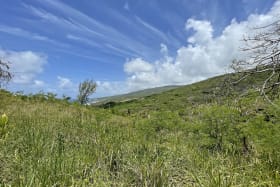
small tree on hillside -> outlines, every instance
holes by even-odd
[[[9,64],[8,62],[3,62],[5,61],[0,60],[0,88],[2,84],[6,82],[6,83],[10,81],[12,77],[12,75],[9,70],[10,69]]]
[[[87,80],[83,81],[83,82],[79,84],[79,91],[78,100],[80,104],[86,104],[89,100],[89,96],[93,94],[96,90],[97,85],[96,84],[93,80]]]
[[[280,19],[272,23],[263,27],[255,28],[256,34],[250,36],[244,39],[245,47],[241,48],[250,57],[246,60],[234,61],[232,65],[233,69],[239,74],[241,75],[238,80],[233,83],[237,83],[249,76],[256,76],[257,74],[264,78],[261,86],[259,89],[261,93],[268,101],[272,103],[271,98],[279,97],[280,77]]]

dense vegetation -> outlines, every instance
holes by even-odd
[[[276,109],[265,101],[255,92],[249,89],[250,81],[242,84],[225,97],[222,89],[223,77],[217,77],[202,82],[168,91],[160,94],[144,97],[133,101],[117,103],[114,107],[107,108],[87,106],[70,103],[66,100],[59,100],[50,94],[39,94],[31,96],[15,95],[3,90],[0,93],[0,114],[5,113],[8,117],[8,122],[0,138],[0,186],[149,186],[280,186],[280,118],[280,111]],[[237,97],[241,92],[245,90],[250,90],[241,97]],[[280,99],[274,102],[280,106]]]

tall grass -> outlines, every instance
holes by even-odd
[[[23,100],[17,97],[7,96],[0,104],[0,114],[5,112],[9,118],[9,122],[7,126],[8,134],[0,143],[0,186],[214,186],[280,186],[279,165],[280,161],[279,152],[280,144],[276,142],[280,131],[279,126],[279,119],[275,115],[273,120],[265,121],[265,113],[253,113],[246,122],[235,118],[234,124],[229,124],[233,121],[225,121],[225,115],[236,115],[226,106],[220,107],[214,104],[208,104],[202,105],[198,108],[187,108],[183,112],[181,107],[174,111],[162,110],[156,110],[144,108],[149,116],[138,113],[134,113],[129,116],[122,111],[127,107],[132,107],[133,111],[142,109],[126,105],[115,108],[114,111],[74,105],[58,101],[43,101]],[[247,135],[250,146],[250,153],[243,153],[240,137],[231,132],[241,124],[243,124],[239,132]],[[213,149],[217,143],[210,133],[216,126],[218,135],[223,137],[222,149]],[[272,110],[267,105],[266,111]]]

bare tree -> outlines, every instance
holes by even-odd
[[[96,90],[97,85],[96,84],[93,80],[87,80],[83,81],[83,82],[79,84],[79,91],[78,100],[80,104],[86,104],[89,100],[89,96],[93,94]]]
[[[267,100],[273,104],[271,98],[279,97],[280,77],[280,19],[268,25],[262,27],[254,28],[253,32],[254,34],[244,39],[245,46],[240,49],[245,52],[248,56],[247,60],[243,60],[235,61],[232,64],[233,69],[240,75],[238,80],[232,83],[236,84],[250,76],[259,76],[264,78],[262,84],[259,89],[261,93]]]
[[[0,86],[1,88],[1,84],[9,82],[11,80],[12,76],[11,72],[8,70],[10,70],[9,63],[7,62],[3,62],[5,61],[0,60]]]

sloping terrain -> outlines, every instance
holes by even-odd
[[[129,93],[127,94],[118,95],[109,97],[105,97],[93,99],[90,103],[91,103],[94,105],[101,105],[108,102],[123,102],[138,99],[145,97],[150,95],[157,94],[170,90],[180,87],[181,86],[177,86],[173,85],[175,86],[168,86],[152,88],[138,91]]]
[[[84,106],[53,98],[33,96],[15,96],[7,91],[0,90],[0,114],[5,113],[9,119],[6,125],[0,119],[0,186],[170,186],[280,186],[280,141],[280,111],[265,101],[254,90],[255,85],[260,84],[262,78],[249,79],[233,88],[228,88],[225,83],[226,76],[219,76],[201,82],[160,93],[125,102],[117,102],[111,107],[105,107]],[[280,100],[276,98],[275,103],[280,106]]]
[[[96,104],[96,106],[107,108],[114,106],[124,106],[124,108],[137,108],[138,110],[148,108],[152,110],[167,110],[182,109],[190,106],[195,105],[203,104],[216,101],[223,101],[232,97],[236,97],[239,95],[246,94],[250,90],[256,90],[256,87],[260,86],[264,79],[262,75],[255,77],[250,77],[236,85],[228,85],[230,84],[228,79],[236,79],[235,74],[228,74],[215,77],[202,81],[188,85],[175,88],[161,92],[157,93],[149,92],[148,96],[135,97],[131,100],[125,100],[124,98],[119,100],[106,100],[102,102]]]

